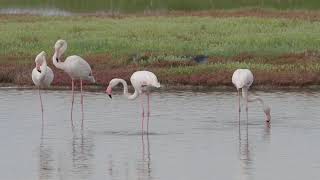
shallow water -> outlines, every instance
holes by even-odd
[[[44,106],[44,124],[42,124],[38,94],[37,90],[0,90],[1,109],[0,120],[0,140],[1,144],[0,153],[0,179],[30,180],[39,179],[53,180],[60,179],[82,179],[86,180],[115,179],[157,179],[161,180],[174,179],[178,180],[209,179],[229,180],[252,179],[266,180],[275,179],[289,180],[320,179],[320,143],[319,139],[320,133],[320,92],[254,92],[264,98],[272,107],[272,121],[270,125],[264,122],[264,115],[259,104],[250,104],[247,124],[246,114],[242,110],[240,130],[237,117],[235,92],[193,92],[189,91],[155,92],[152,97],[149,135],[141,136],[141,115],[140,100],[129,101],[118,94],[114,95],[112,100],[108,99],[104,93],[85,92],[84,123],[84,130],[81,131],[81,118],[80,97],[77,93],[74,111],[75,130],[71,131],[70,118],[70,91],[47,91],[42,94]]]
[[[9,14],[16,14],[27,13],[45,15],[70,15],[70,13],[102,13],[100,12],[109,13],[135,13],[164,12],[172,10],[194,11],[201,10],[224,9],[247,8],[257,7],[264,8],[287,9],[320,9],[320,2],[317,0],[241,0],[237,1],[233,0],[174,0],[111,0],[67,0],[69,1],[61,0],[54,0],[56,1],[48,0],[0,0],[0,13]]]

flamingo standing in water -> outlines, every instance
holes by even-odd
[[[36,67],[33,69],[32,74],[32,79],[34,83],[38,88],[39,90],[39,94],[41,105],[41,110],[43,113],[43,106],[42,101],[40,88],[42,87],[46,87],[50,86],[50,85],[53,80],[54,76],[53,72],[50,67],[47,66],[46,57],[46,53],[43,51],[37,55],[35,59],[35,61]]]
[[[54,49],[55,51],[52,60],[53,60],[53,64],[59,69],[61,69],[65,72],[71,77],[72,83],[72,96],[71,117],[71,123],[73,128],[72,114],[74,101],[74,80],[80,79],[81,97],[82,118],[82,123],[81,127],[83,127],[83,100],[82,85],[82,81],[85,80],[92,82],[90,83],[95,83],[95,80],[92,74],[92,71],[90,65],[82,58],[78,56],[74,55],[67,57],[64,62],[61,61],[61,57],[66,50],[67,48],[67,42],[64,40],[58,40],[55,44]]]
[[[232,82],[235,86],[237,89],[238,93],[238,97],[239,101],[238,100],[239,114],[241,110],[240,105],[240,89],[242,89],[242,96],[245,100],[246,106],[246,112],[248,112],[248,102],[251,102],[258,101],[262,104],[263,110],[266,115],[266,120],[268,123],[271,119],[270,111],[270,107],[264,103],[264,101],[259,97],[258,96],[254,97],[248,97],[248,90],[252,84],[254,79],[253,76],[252,72],[248,69],[237,69],[233,74],[232,78]]]
[[[151,72],[147,71],[137,71],[132,74],[132,75],[130,79],[131,83],[134,88],[134,93],[129,95],[128,90],[128,86],[125,80],[117,78],[112,79],[109,83],[108,88],[107,86],[106,93],[108,94],[111,99],[112,97],[112,88],[116,86],[120,83],[122,84],[124,89],[123,93],[125,97],[126,97],[130,100],[136,99],[139,95],[144,93],[145,92],[147,96],[147,104],[148,108],[147,113],[149,117],[150,113],[150,98],[149,89],[150,87],[154,87],[159,88],[160,84],[155,74]],[[141,97],[142,114],[143,118],[142,119],[142,131],[143,133],[144,115],[144,111],[143,100]],[[147,131],[149,124],[149,119],[147,122]]]

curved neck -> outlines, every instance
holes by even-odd
[[[116,82],[116,84],[120,83],[122,84],[124,89],[123,91],[124,97],[125,95],[128,99],[132,100],[137,98],[139,94],[137,90],[135,89],[134,93],[133,94],[129,94],[128,91],[128,86],[125,80],[121,79],[117,79]]]
[[[242,88],[242,95],[245,100],[246,98],[248,102],[252,102],[259,101],[263,108],[263,110],[267,107],[263,100],[263,99],[258,96],[249,97],[248,94],[248,89],[246,88]]]
[[[265,107],[266,106],[263,100],[263,99],[258,96],[253,96],[255,97],[248,97],[248,102],[252,102],[259,101],[262,106]]]
[[[46,60],[43,60],[43,62],[40,67],[41,73],[40,71],[39,80],[42,80],[44,77],[46,73],[47,67],[47,65]]]
[[[65,70],[64,69],[64,62],[61,62],[60,59],[61,55],[59,55],[58,57],[57,52],[56,50],[52,58],[53,63],[55,66],[56,67],[59,69]],[[58,62],[57,60],[58,58]]]

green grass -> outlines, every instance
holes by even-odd
[[[293,53],[302,52],[308,50],[318,50],[320,47],[320,22],[315,22],[290,19],[274,19],[249,17],[233,18],[189,17],[131,17],[120,19],[85,17],[27,17],[12,17],[0,19],[0,56],[34,56],[39,52],[44,50],[50,55],[53,51],[53,46],[56,40],[60,38],[66,39],[69,44],[67,54],[74,54],[85,55],[101,53],[111,54],[115,57],[120,57],[135,53],[139,53],[148,52],[163,55],[190,55],[203,54],[211,56],[233,56],[245,52],[260,55],[277,55],[287,53]]]

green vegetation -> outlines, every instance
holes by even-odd
[[[318,0],[248,0],[241,0],[237,1],[233,0],[162,0],[92,0],[89,1],[85,0],[37,0],[0,0],[0,7],[7,8],[11,7],[16,8],[56,8],[61,10],[65,10],[73,12],[83,12],[87,13],[99,11],[118,11],[122,13],[127,13],[149,11],[147,10],[156,11],[180,10],[185,11],[209,10],[216,9],[231,9],[259,7],[263,8],[286,9],[320,9],[320,4]]]
[[[302,52],[308,50],[318,50],[320,47],[320,22],[315,22],[290,19],[275,19],[248,17],[232,18],[190,17],[133,17],[118,19],[87,17],[56,17],[52,18],[46,17],[20,17],[0,18],[0,56],[12,56],[16,55],[33,56],[39,51],[44,50],[48,52],[52,52],[55,41],[60,38],[66,39],[69,44],[69,48],[68,53],[73,53],[83,55],[102,53],[112,54],[118,57],[136,53],[146,52],[159,54],[178,55],[190,55],[203,54],[211,56],[233,56],[245,52],[260,55],[277,55],[287,53],[293,53]]]
[[[320,78],[316,78],[320,72],[319,56],[317,52],[320,47],[320,22],[293,18],[236,17],[207,17],[185,16],[181,17],[165,16],[136,17],[132,16],[119,18],[94,17],[90,16],[62,17],[16,16],[0,16],[0,63],[6,66],[0,70],[6,73],[0,73],[0,81],[19,84],[31,84],[30,78],[20,74],[31,71],[34,61],[34,57],[44,49],[47,53],[50,64],[54,42],[60,38],[66,39],[68,43],[67,55],[77,54],[86,58],[93,66],[94,73],[97,77],[99,84],[106,84],[112,77],[125,75],[127,79],[132,72],[141,69],[147,69],[156,72],[165,84],[217,85],[221,84],[226,85],[230,84],[230,77],[233,71],[238,68],[250,68],[258,75],[256,79],[257,84],[288,85],[311,85],[320,83]],[[192,61],[191,57],[197,55],[205,55],[209,56],[208,64],[198,65]],[[55,80],[56,85],[68,84],[68,78]],[[308,74],[304,79],[300,74]],[[297,79],[292,79],[293,76],[302,77]]]

